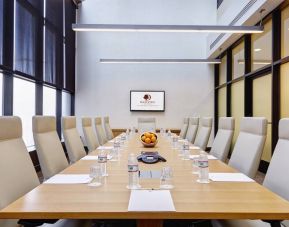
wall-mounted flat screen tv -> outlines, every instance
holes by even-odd
[[[154,91],[146,90],[148,91],[132,90],[130,92],[130,111],[138,111],[157,112],[164,112],[165,110],[165,91]]]

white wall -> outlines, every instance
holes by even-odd
[[[180,128],[183,117],[196,115],[205,116],[214,116],[214,89],[213,66],[209,65],[155,64],[102,64],[98,63],[99,58],[206,58],[206,34],[160,33],[114,33],[78,32],[77,37],[77,72],[75,108],[76,116],[100,116],[109,115],[112,128],[124,128],[137,125],[137,116],[157,116],[157,127]],[[85,0],[78,11],[78,23],[108,23],[139,24],[213,24],[216,20],[216,1],[208,0],[197,1],[185,0],[148,0],[144,1],[128,0]],[[166,109],[164,113],[143,113],[129,112],[129,91],[138,89],[145,90],[166,90]]]

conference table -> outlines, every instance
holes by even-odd
[[[162,226],[163,220],[170,219],[257,219],[280,220],[289,219],[289,202],[278,196],[256,182],[211,182],[207,184],[196,183],[198,176],[192,173],[192,161],[181,159],[177,150],[172,148],[168,139],[158,135],[158,144],[153,148],[144,148],[139,139],[139,135],[137,134],[129,139],[121,154],[120,161],[108,161],[107,166],[108,176],[104,178],[103,185],[99,187],[90,187],[86,184],[42,184],[0,211],[0,219],[115,219],[136,219],[138,226]],[[133,153],[139,155],[141,151],[158,151],[167,161],[154,164],[139,163],[140,171],[151,170],[160,170],[165,166],[170,166],[173,170],[173,180],[174,188],[170,190],[176,211],[142,212],[128,212],[128,205],[131,191],[125,187],[128,183],[127,160],[128,154]],[[90,167],[97,161],[89,160],[79,160],[61,172],[63,174],[88,174]],[[238,172],[226,164],[218,160],[209,160],[209,172]],[[140,183],[143,188],[159,188],[160,179],[140,179]],[[97,150],[87,155],[98,155]],[[191,150],[191,154],[198,153],[198,150]],[[109,142],[103,146],[113,146]]]

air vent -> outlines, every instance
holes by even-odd
[[[235,25],[238,20],[242,18],[245,14],[257,1],[258,0],[251,0],[236,16],[230,23],[229,26]],[[220,34],[213,42],[212,42],[210,46],[210,50],[214,48],[219,41],[224,37],[225,33]]]

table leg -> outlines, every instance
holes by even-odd
[[[159,219],[138,219],[137,222],[137,227],[162,227],[163,225],[163,220]]]

